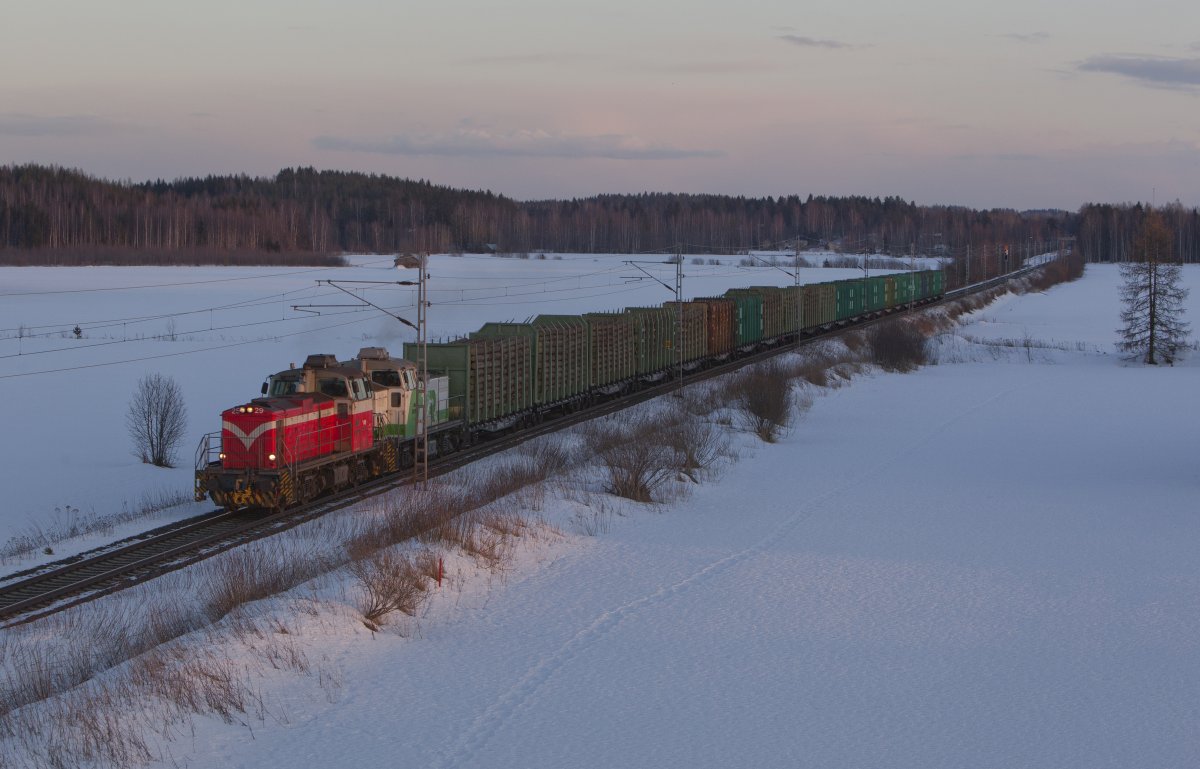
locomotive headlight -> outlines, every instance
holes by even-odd
[[[276,455],[273,453],[269,454],[268,453],[267,459],[273,463],[276,459]]]
[[[226,455],[224,452],[220,452],[218,456],[219,456],[219,460],[223,461],[226,459]]]

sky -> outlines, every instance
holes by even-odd
[[[42,163],[73,167],[103,178],[140,180],[229,173],[267,175],[297,165],[395,175],[500,193],[523,200],[625,192],[666,191],[744,195],[895,195],[924,204],[1076,209],[1085,202],[1174,201],[1200,206],[1200,5],[1191,0],[951,2],[947,0],[741,0],[608,0],[604,3],[546,0],[403,2],[376,0],[211,0],[206,3],[44,1],[7,4],[0,27],[0,164]]]

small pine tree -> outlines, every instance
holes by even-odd
[[[1134,261],[1122,264],[1120,268],[1124,283],[1120,291],[1124,307],[1121,314],[1122,328],[1118,329],[1122,339],[1116,346],[1132,360],[1140,359],[1151,365],[1162,363],[1173,364],[1188,335],[1189,324],[1182,320],[1183,304],[1189,291],[1181,286],[1181,266],[1173,255],[1173,237],[1158,212],[1151,212],[1142,223],[1134,242]]]

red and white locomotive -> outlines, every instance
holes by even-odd
[[[396,441],[377,441],[376,396],[363,368],[339,364],[334,355],[310,355],[303,366],[278,373],[263,384],[263,397],[222,411],[220,441],[215,433],[205,435],[197,451],[196,500],[209,497],[229,511],[246,507],[287,507],[334,489],[352,486],[371,477],[401,468]],[[395,364],[412,366],[406,360]]]

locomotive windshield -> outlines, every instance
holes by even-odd
[[[300,382],[298,378],[288,378],[274,377],[271,381],[269,394],[274,397],[285,396],[294,394],[300,391]]]
[[[319,392],[334,397],[348,397],[349,395],[345,380],[341,378],[320,378],[317,383],[317,388]]]
[[[401,378],[399,371],[393,370],[378,370],[371,372],[371,380],[375,383],[387,387],[397,387],[402,386]]]

